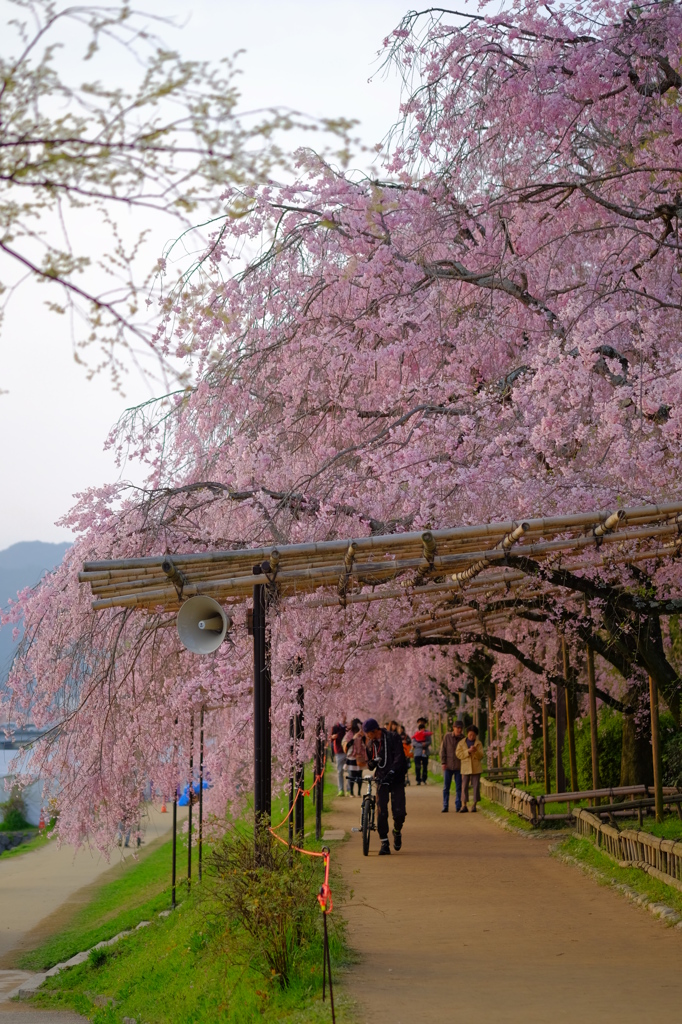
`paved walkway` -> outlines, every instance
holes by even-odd
[[[481,814],[441,814],[439,785],[407,789],[407,818],[402,852],[378,859],[379,841],[374,833],[369,857],[364,859],[358,832],[347,843],[334,845],[333,862],[354,894],[343,910],[349,924],[348,937],[361,958],[345,978],[346,989],[358,1000],[367,1023],[382,1019],[394,1024],[542,1024],[579,1021],[583,1024],[641,1024],[643,1020],[682,1021],[682,931],[665,927],[645,911],[548,854],[548,840],[527,839],[505,831]],[[359,823],[360,800],[336,799],[329,826],[348,830]]]

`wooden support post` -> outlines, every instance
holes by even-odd
[[[479,696],[479,683],[477,678],[475,678],[474,683],[475,702],[474,719],[474,723],[480,731],[480,719]]]
[[[256,584],[253,589],[254,686],[253,696],[254,706],[254,810],[256,830],[262,821],[270,822],[271,812],[271,725],[270,721],[271,695],[270,660],[266,634],[266,587],[262,584]],[[262,566],[254,566],[254,575],[262,574]]]
[[[657,682],[653,676],[649,674],[649,680],[651,715],[652,752],[653,760],[655,807],[656,823],[663,823],[663,809],[662,768],[659,723],[659,702]]]
[[[586,645],[590,723],[592,771],[592,777],[593,789],[600,789],[599,774],[598,728],[596,688],[594,658],[594,654],[590,646]],[[585,595],[585,614],[589,616],[589,602]],[[599,804],[601,798],[594,798],[594,806]]]
[[[494,750],[493,723],[492,699],[488,693],[487,700],[487,706],[488,710],[487,719],[487,742],[488,748],[492,756],[492,762],[491,767],[496,767],[496,760]]]
[[[542,702],[542,724],[543,746],[543,758],[544,784],[546,793],[548,794],[552,792],[550,772],[549,768],[550,764],[549,739],[547,701],[547,692],[545,691]]]
[[[202,879],[202,858],[203,836],[203,799],[204,777],[204,709],[202,708],[200,715],[200,754],[199,777],[199,827],[198,850],[198,876],[200,883]]]
[[[193,751],[194,729],[194,714],[192,713],[190,719],[189,765],[188,810],[188,860],[187,877],[188,893],[191,889],[192,863],[192,823],[193,801]]]
[[[500,743],[500,736],[499,713],[497,706],[497,685],[495,682],[494,687],[495,711],[495,732],[497,756],[497,767],[502,768],[502,753]]]
[[[571,792],[578,792],[577,762],[575,740],[575,728],[574,701],[573,696],[568,686],[565,691],[566,697],[566,714],[569,748],[569,758],[571,781]],[[564,637],[562,637],[562,649],[563,671],[565,680],[570,683],[570,674],[571,670],[570,666],[568,648]]]
[[[522,711],[522,735],[524,759],[525,777],[525,783],[527,787],[530,782],[530,762],[529,753],[527,745],[527,732],[525,710],[526,712],[526,706],[525,695]]]
[[[556,740],[556,763],[555,767],[556,779],[556,789],[557,793],[566,792],[566,787],[565,774],[563,762],[563,753],[566,723],[566,708],[565,687],[557,683],[556,690],[555,728]]]
[[[305,787],[304,772],[305,768],[301,752],[304,735],[304,692],[303,687],[299,687],[297,695],[298,710],[295,717],[295,727],[296,773],[295,786],[298,796],[294,809],[294,831],[299,844],[304,836],[304,802],[303,791]]]

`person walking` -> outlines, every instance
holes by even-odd
[[[348,729],[344,718],[343,722],[338,723],[333,726],[331,733],[331,738],[332,750],[337,769],[338,789],[338,796],[345,796],[345,782],[344,769],[346,761],[346,755],[343,749],[343,742]]]
[[[370,718],[363,725],[366,741],[366,751],[368,766],[374,770],[377,787],[377,829],[381,842],[379,856],[389,855],[391,851],[388,836],[389,829],[388,806],[390,796],[393,824],[393,841],[395,850],[400,851],[402,844],[402,829],[406,815],[405,792],[405,778],[406,762],[399,734],[380,727],[376,719]]]
[[[343,742],[343,747],[346,757],[346,774],[349,797],[354,797],[354,786],[357,782],[357,794],[361,796],[362,782],[362,772],[367,763],[364,754],[364,744],[360,719],[354,718]]]
[[[449,798],[452,781],[455,780],[455,811],[459,814],[462,804],[462,783],[461,762],[457,755],[457,747],[464,737],[463,722],[459,720],[454,723],[452,731],[445,734],[440,747],[440,758],[444,779],[442,812],[446,814],[449,810]]]
[[[428,763],[430,748],[432,740],[432,734],[427,728],[427,720],[424,718],[419,718],[417,725],[417,730],[413,736],[414,745],[413,749],[414,755],[416,779],[416,785],[427,784]]]
[[[400,736],[406,760],[406,771],[405,778],[406,786],[411,786],[409,771],[413,755],[412,741],[404,726],[401,725],[400,730]]]
[[[472,785],[472,794],[473,802],[472,813],[477,811],[477,803],[480,798],[480,780],[484,755],[482,743],[478,738],[478,729],[474,724],[468,727],[466,737],[460,741],[456,749],[456,754],[461,763],[461,768],[463,789],[461,813],[468,813],[468,806],[469,786]]]

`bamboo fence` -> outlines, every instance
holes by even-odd
[[[91,586],[94,610],[116,607],[177,609],[187,597],[208,595],[224,603],[239,601],[252,594],[253,585],[264,582],[281,596],[305,595],[323,588],[335,588],[336,594],[310,603],[342,606],[377,599],[415,599],[452,596],[453,591],[493,601],[495,592],[524,584],[537,590],[538,581],[504,565],[511,553],[575,570],[639,560],[674,556],[682,551],[682,501],[659,505],[529,520],[479,524],[448,529],[226,551],[171,554],[85,563],[78,580]],[[426,628],[460,628],[476,619],[469,608],[456,616],[457,626],[444,619]],[[509,612],[489,613],[504,617]]]
[[[682,842],[657,837],[641,830],[619,830],[611,825],[603,823],[594,815],[583,809],[574,809],[573,814],[579,834],[593,840],[600,849],[618,862],[620,867],[638,867],[665,883],[682,891]]]

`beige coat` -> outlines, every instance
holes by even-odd
[[[466,739],[464,737],[458,745],[456,751],[456,756],[460,759],[461,765],[461,771],[463,775],[472,775],[481,774],[482,769],[481,765],[484,757],[484,749],[481,741],[477,738],[472,748],[467,747]]]

